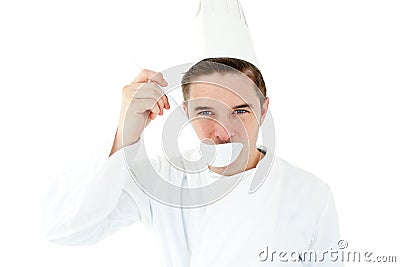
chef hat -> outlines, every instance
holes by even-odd
[[[212,57],[231,57],[245,60],[257,66],[258,65],[251,37],[245,17],[241,6],[239,0],[199,0],[198,8],[193,22],[194,58],[201,59]]]

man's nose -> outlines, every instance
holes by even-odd
[[[232,137],[234,137],[235,133],[234,126],[232,122],[224,121],[219,121],[215,123],[214,128],[214,134],[217,139],[222,143],[231,142]]]

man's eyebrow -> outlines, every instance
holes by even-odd
[[[213,110],[213,108],[212,107],[204,106],[198,106],[194,108],[194,111],[207,110]]]
[[[245,103],[247,104],[243,104],[232,107],[232,109],[249,108],[252,108],[252,105],[250,104]]]

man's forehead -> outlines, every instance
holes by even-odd
[[[229,106],[245,104],[256,101],[260,96],[256,95],[259,91],[248,77],[242,74],[230,73],[219,74],[218,72],[214,74],[200,77],[194,80],[194,81],[190,86],[190,100],[193,100],[193,103],[202,103],[208,99],[223,102]]]

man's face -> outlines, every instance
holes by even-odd
[[[256,144],[259,128],[266,114],[268,107],[268,98],[263,97],[260,91],[248,77],[240,73],[215,73],[211,75],[198,77],[195,82],[190,85],[190,92],[184,108],[191,123],[198,136],[203,142],[219,144],[231,142],[239,142],[249,149],[249,152],[256,150]],[[204,83],[198,83],[197,81],[204,81]]]

